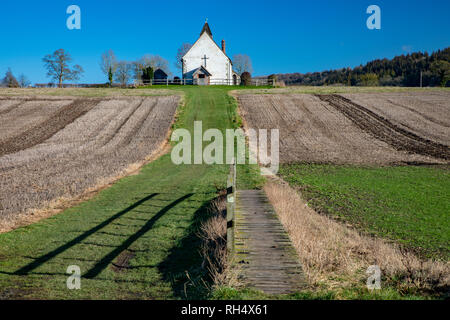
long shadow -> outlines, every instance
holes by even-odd
[[[139,230],[134,234],[125,240],[122,244],[105,256],[93,267],[85,273],[84,278],[92,279],[98,275],[102,271],[123,251],[130,247],[134,242],[151,229],[156,221],[161,218],[164,214],[175,206],[192,196],[193,196],[193,193],[187,194],[180,198],[174,201],[162,209],[154,216]]]
[[[132,205],[117,213],[103,222],[80,235],[69,242],[40,257],[34,261],[23,267],[15,272],[14,274],[19,275],[24,275],[28,274],[28,273],[66,250],[79,243],[94,233],[98,231],[128,212],[139,206],[145,202],[158,195],[158,193],[153,193],[142,199],[138,201]]]
[[[163,280],[170,282],[175,296],[182,299],[206,299],[209,293],[209,290],[204,283],[210,283],[211,280],[202,265],[203,259],[200,253],[200,248],[202,241],[198,235],[200,231],[201,223],[207,220],[210,215],[208,212],[212,200],[204,202],[202,206],[197,209],[195,213],[191,224],[187,231],[186,235],[181,241],[179,245],[171,249],[169,255],[158,266],[159,271],[163,274]]]

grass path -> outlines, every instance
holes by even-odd
[[[151,299],[204,298],[210,293],[205,287],[199,284],[204,274],[198,252],[199,240],[196,235],[200,221],[206,216],[208,203],[216,197],[218,189],[224,188],[228,169],[226,165],[174,165],[168,154],[144,167],[139,174],[122,179],[111,187],[99,193],[95,198],[38,223],[0,235],[0,299],[27,298],[76,299]],[[236,105],[225,88],[185,87],[185,104],[174,127],[193,130],[193,120],[203,120],[203,130],[210,128],[224,129],[236,127]],[[66,286],[67,268],[71,265],[79,266],[82,274],[81,290],[68,290]],[[251,189],[260,182],[250,167],[240,168],[241,182]]]

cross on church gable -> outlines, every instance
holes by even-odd
[[[204,66],[206,69],[207,63],[207,59],[208,59],[210,58],[206,56],[206,55],[205,53],[204,57],[200,58],[203,60],[204,60]]]

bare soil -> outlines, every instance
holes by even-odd
[[[113,178],[121,175],[132,166],[144,162],[165,142],[180,98],[173,96],[163,97],[141,97],[97,99],[76,99],[71,102],[66,102],[54,112],[47,112],[45,121],[33,119],[31,127],[25,126],[23,131],[11,138],[4,139],[0,136],[2,155],[0,155],[0,225],[7,225],[24,216],[32,215],[38,210],[61,198],[71,199],[96,186],[107,184]]]
[[[16,99],[0,100],[0,143],[4,143],[4,141],[14,137],[22,133],[28,129],[32,128],[49,118],[53,114],[65,106],[73,102],[73,100],[61,100],[57,101],[45,100],[32,100],[25,98],[23,99]]]
[[[112,270],[115,272],[121,272],[125,271],[130,268],[130,266],[129,262],[135,255],[132,251],[128,250],[125,250],[120,253],[116,259],[111,265]]]
[[[450,91],[438,91],[434,92],[387,93],[369,94],[344,94],[343,96],[358,104],[387,119],[396,125],[405,130],[412,132],[421,137],[449,146],[450,142]]]
[[[367,132],[376,138],[387,143],[397,150],[405,151],[432,157],[450,160],[450,148],[445,145],[423,138],[414,133],[396,125],[394,123],[380,115],[344,97],[337,95],[319,95],[320,100],[327,102],[353,121],[356,126]]]
[[[58,107],[56,112],[45,119],[46,113],[42,111],[42,104],[33,102],[32,108],[24,102],[19,102],[16,106],[28,107],[22,115],[12,110],[18,110],[19,108],[12,109],[2,120],[3,123],[9,120],[9,132],[23,129],[17,134],[0,142],[0,156],[29,148],[42,142],[49,138],[70,123],[93,108],[99,102],[96,100],[84,100],[78,99],[78,100],[66,102],[59,101],[50,103]],[[30,128],[23,130],[25,126],[20,126],[17,122],[22,123],[26,122]],[[55,108],[49,108],[49,101],[46,101],[46,112],[51,111]],[[4,131],[8,130],[8,124],[5,124]],[[38,121],[43,118],[42,122]]]
[[[396,148],[390,142],[402,136],[397,130],[387,133],[394,136],[388,139],[381,139],[361,124],[350,113],[354,111],[363,112],[341,97],[333,95],[326,95],[321,97],[305,94],[285,94],[265,95],[259,94],[257,95],[242,95],[238,97],[242,114],[248,127],[255,129],[280,129],[280,162],[285,163],[295,162],[376,165],[411,163],[445,163],[445,159],[435,157],[445,154],[445,150],[437,152],[438,146],[429,147],[435,152],[425,152],[421,154],[411,153],[411,148],[406,149]],[[342,104],[349,105],[353,108],[347,114]],[[361,120],[367,121],[367,117],[361,116]],[[408,138],[418,144],[417,139]],[[384,127],[388,126],[384,122]]]

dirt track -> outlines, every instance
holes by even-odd
[[[420,137],[414,133],[397,126],[387,119],[360,105],[355,103],[344,97],[337,95],[317,95],[321,100],[327,102],[343,113],[347,117],[352,120],[355,125],[374,136],[376,138],[387,143],[392,146],[397,150],[424,155],[447,160],[450,160],[450,148],[442,144]]]
[[[365,111],[341,96],[327,95],[320,97],[307,94],[287,94],[265,95],[240,95],[239,100],[242,114],[250,128],[259,129],[267,129],[278,128],[280,132],[280,161],[284,163],[295,162],[319,163],[356,164],[391,164],[414,163],[446,163],[447,147],[434,142],[428,144],[427,140],[411,133],[404,131],[375,114]],[[419,154],[410,152],[415,149]]]
[[[16,136],[23,140],[6,139],[2,142],[3,150],[15,152],[0,156],[0,224],[13,222],[18,215],[26,212],[30,209],[39,208],[61,197],[71,198],[82,194],[85,190],[103,184],[120,175],[133,164],[141,163],[162,145],[171,124],[180,98],[173,96],[164,97],[88,99],[76,99],[62,107],[55,107],[57,112],[46,112],[47,119],[38,121],[33,117],[33,125],[23,127],[23,132]],[[29,147],[22,146],[21,141],[27,142]]]

